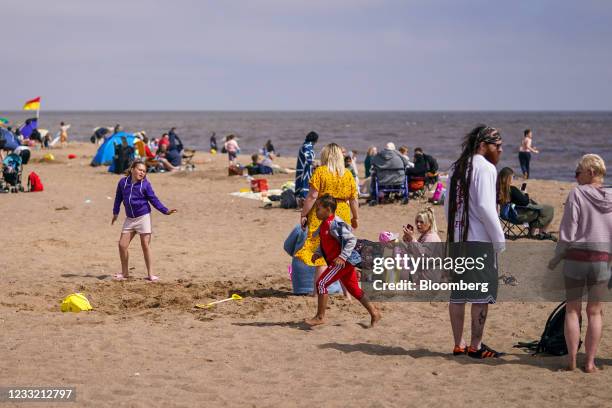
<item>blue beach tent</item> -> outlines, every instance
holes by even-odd
[[[13,133],[6,129],[0,127],[0,141],[4,141],[0,145],[4,145],[0,148],[8,151],[12,151],[17,148],[20,144],[17,138]]]
[[[129,146],[134,146],[135,135],[124,132],[119,132],[114,134],[107,138],[99,148],[91,163],[92,166],[111,165],[112,163],[115,151],[115,145],[122,143],[122,137],[126,137]]]

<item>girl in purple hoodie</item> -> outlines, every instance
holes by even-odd
[[[111,225],[117,220],[120,210],[120,204],[123,202],[127,217],[123,225],[122,231],[119,242],[119,250],[122,269],[122,273],[115,275],[115,280],[126,280],[129,274],[128,265],[129,254],[128,249],[131,241],[137,233],[139,234],[148,276],[144,279],[154,282],[160,279],[152,273],[152,267],[150,245],[152,231],[151,220],[151,204],[162,213],[168,215],[175,213],[176,209],[170,210],[164,206],[156,196],[150,183],[146,178],[146,163],[136,159],[131,165],[126,176],[119,181],[116,192]]]

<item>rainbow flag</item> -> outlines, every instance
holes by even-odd
[[[36,97],[38,98],[35,98],[26,102],[23,107],[23,110],[39,110],[40,108],[40,102],[41,98],[40,97]]]

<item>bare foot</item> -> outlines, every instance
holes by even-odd
[[[374,326],[377,322],[381,320],[382,316],[380,312],[377,311],[376,313],[371,316],[371,323],[370,327],[374,327]]]
[[[305,319],[304,321],[307,325],[312,326],[316,326],[321,325],[326,323],[326,320],[317,316],[314,317],[310,319]]]
[[[584,369],[585,373],[593,373],[599,370],[594,364],[592,365],[585,365]]]

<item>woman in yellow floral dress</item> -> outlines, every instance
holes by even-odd
[[[315,263],[311,262],[312,255],[319,245],[319,237],[312,237],[322,223],[316,216],[314,207],[317,197],[329,194],[338,200],[336,214],[355,229],[358,227],[358,192],[354,178],[350,171],[345,171],[344,158],[341,147],[334,143],[330,143],[323,148],[321,154],[321,166],[317,167],[310,180],[310,188],[302,209],[300,223],[304,229],[308,226],[308,235],[304,245],[295,255],[297,257],[309,266],[316,266],[315,282],[326,267],[325,259],[321,258],[317,259]]]

